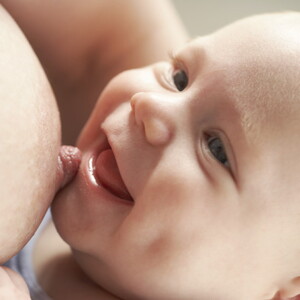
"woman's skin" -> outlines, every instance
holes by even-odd
[[[35,55],[26,39],[14,21],[0,4],[0,101],[1,105],[0,114],[0,201],[0,264],[4,263],[24,246],[36,230],[53,199],[56,192],[69,182],[75,174],[78,168],[80,160],[80,151],[72,147],[61,147],[61,133],[59,115],[54,95],[46,77]],[[0,267],[0,299],[29,299],[28,291],[26,285],[20,276],[8,268]]]
[[[59,115],[53,93],[45,75],[37,59],[25,38],[13,20],[1,6],[0,8],[0,81],[1,85],[0,92],[1,107],[0,112],[0,192],[1,196],[0,209],[0,263],[4,262],[21,249],[35,231],[58,189],[69,181],[74,174],[79,162],[79,151],[73,148],[60,148],[60,126]]]
[[[62,119],[63,144],[74,144],[100,93],[112,77],[126,69],[140,67],[167,58],[169,52],[183,45],[188,38],[183,26],[169,0],[113,0],[96,0],[76,1],[72,0],[50,1],[30,0],[26,1],[14,0],[0,0],[22,29],[43,65],[52,87],[57,100]]]
[[[27,285],[20,275],[10,269],[6,267],[1,267],[0,270],[0,299],[5,300],[30,300],[30,297]]]

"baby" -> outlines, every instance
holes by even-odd
[[[38,280],[48,295],[55,299],[75,299],[244,300],[291,299],[300,295],[300,244],[299,240],[300,220],[299,182],[300,166],[297,161],[300,147],[299,129],[300,125],[300,15],[295,12],[251,17],[228,26],[211,35],[195,39],[173,54],[170,62],[162,62],[143,68],[123,72],[112,80],[101,95],[96,106],[79,139],[78,146],[83,152],[81,167],[75,180],[58,195],[52,207],[53,221],[60,235],[52,224],[42,233],[34,251],[34,265]]]
[[[53,299],[91,300],[95,299],[192,300],[243,300],[296,299],[300,292],[300,243],[298,239],[300,227],[299,175],[300,169],[297,159],[300,147],[299,131],[300,121],[300,16],[297,12],[250,17],[228,26],[211,35],[195,39],[174,53],[170,62],[160,62],[141,69],[135,69],[121,73],[111,81],[100,96],[93,112],[77,143],[83,154],[81,166],[75,179],[56,198],[52,206],[53,222],[40,235],[34,249],[33,263],[37,279],[43,290]]]

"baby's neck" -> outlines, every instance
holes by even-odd
[[[33,263],[38,282],[48,295],[55,300],[81,300],[83,299],[96,300],[100,299],[105,300],[121,300],[103,289],[88,278],[75,261],[69,247],[60,237],[57,233],[53,223],[51,222],[44,230],[36,244],[33,255]]]

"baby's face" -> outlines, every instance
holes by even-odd
[[[299,27],[292,29],[293,16],[278,15],[252,18],[232,25],[212,35],[194,40],[178,51],[174,63],[164,62],[140,69],[125,72],[113,79],[102,94],[77,144],[83,151],[82,165],[77,177],[56,200],[53,207],[54,220],[61,235],[71,245],[78,263],[98,283],[114,294],[124,299],[228,299],[259,300],[271,298],[286,280],[297,276],[296,269],[300,270],[298,252],[300,223],[299,148],[300,42],[298,37]]]

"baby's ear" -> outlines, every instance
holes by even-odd
[[[300,276],[298,277],[296,277],[285,283],[286,284],[282,286],[278,293],[278,298],[275,297],[274,300],[300,300]]]

